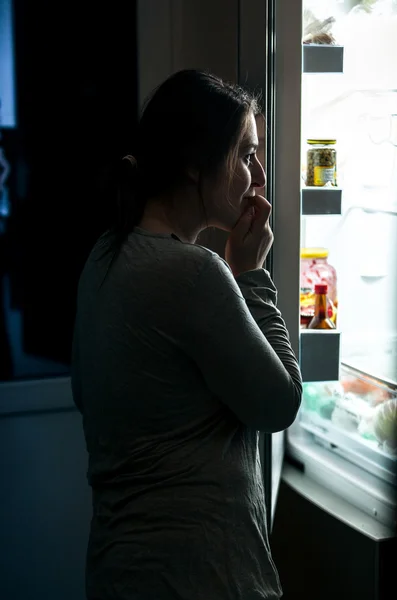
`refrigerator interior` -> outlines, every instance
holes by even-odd
[[[296,423],[289,432],[290,444],[296,435],[312,450],[320,445],[379,480],[379,486],[386,485],[387,496],[396,484],[397,442],[397,207],[397,3],[393,1],[348,2],[305,0],[303,8],[303,35],[307,34],[309,20],[313,25],[313,14],[334,39],[334,45],[329,48],[338,61],[338,46],[342,46],[343,72],[304,72],[312,48],[303,48],[301,143],[302,202],[301,247],[324,247],[329,251],[328,261],[337,271],[337,329],[322,335],[325,342],[340,333],[339,358],[333,348],[328,357],[325,343],[323,360],[338,361],[339,376],[320,382],[316,376],[305,378],[302,406]],[[337,187],[313,188],[306,187],[307,141],[311,139],[336,139],[337,163]],[[302,332],[300,337],[307,341],[308,332]],[[335,20],[324,24],[329,17]]]

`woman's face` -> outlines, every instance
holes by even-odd
[[[258,137],[255,116],[251,113],[248,118],[244,135],[239,145],[236,163],[230,179],[226,166],[214,182],[208,186],[205,194],[208,225],[228,231],[232,230],[245,208],[250,204],[250,200],[255,194],[257,189],[265,187],[266,177],[263,168],[256,154],[258,147]]]

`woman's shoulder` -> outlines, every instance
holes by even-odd
[[[143,235],[129,236],[123,243],[117,255],[110,251],[113,238],[108,234],[104,234],[98,241],[91,254],[89,262],[92,270],[96,273],[104,269],[108,271],[112,262],[112,278],[116,277],[124,282],[130,281],[131,285],[136,285],[137,278],[150,282],[157,281],[157,285],[166,281],[168,286],[178,285],[182,282],[189,283],[194,286],[200,281],[209,282],[214,278],[218,278],[221,271],[228,278],[230,270],[228,264],[216,253],[203,245],[183,242],[175,236],[165,235]],[[124,276],[128,271],[128,277]]]
[[[218,272],[220,269],[230,271],[230,269],[226,261],[218,255],[219,254],[204,246],[197,244],[181,243],[180,254],[183,263],[189,268],[195,267],[195,269],[198,273],[209,274],[213,271]]]
[[[127,243],[127,253],[129,249],[134,255],[138,253],[142,260],[154,261],[162,269],[176,270],[178,271],[185,270],[201,272],[215,263],[226,263],[217,253],[204,246],[197,243],[191,243],[180,240],[176,235],[170,234],[151,234],[136,227],[138,235],[129,236]]]

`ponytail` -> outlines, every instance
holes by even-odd
[[[106,225],[106,229],[111,235],[111,241],[99,258],[109,253],[112,255],[111,261],[108,267],[107,272],[119,252],[122,245],[129,234],[140,221],[144,213],[146,198],[141,192],[140,179],[136,158],[131,155],[127,155],[117,161],[110,170],[108,184],[106,194],[108,197],[106,203],[111,205]]]
[[[116,172],[116,195],[111,230],[122,242],[142,218],[145,206],[145,202],[140,191],[138,166],[135,157],[127,155],[118,161]]]

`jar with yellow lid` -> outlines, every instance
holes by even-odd
[[[314,315],[315,303],[315,293],[314,289],[316,284],[326,284],[328,287],[328,316],[336,326],[337,308],[338,304],[337,293],[337,274],[335,269],[328,261],[329,252],[327,248],[312,247],[310,248],[301,248],[300,288],[300,320],[302,328],[306,328],[308,324]]]
[[[306,186],[316,186],[321,187],[327,184],[337,187],[337,164],[336,139],[307,139],[307,143],[309,147],[307,151],[307,165]]]

